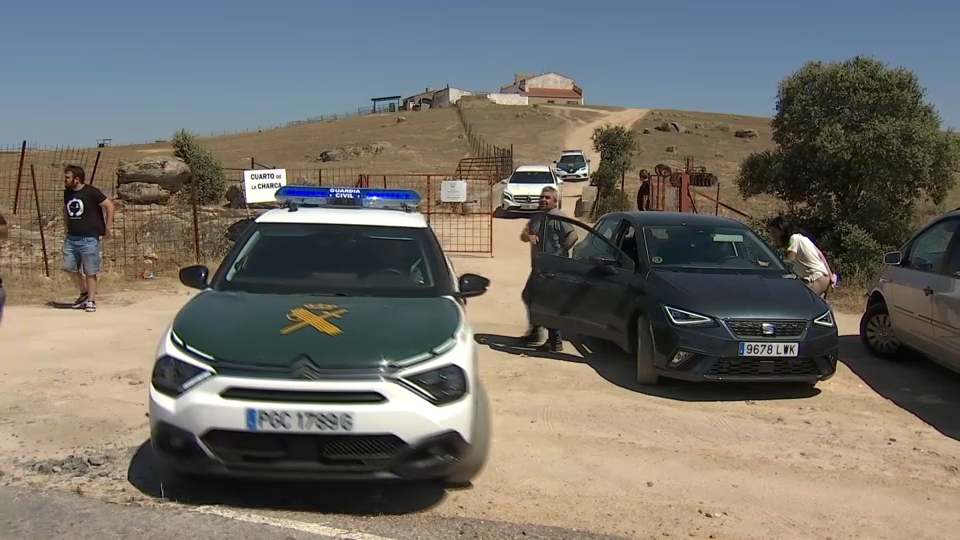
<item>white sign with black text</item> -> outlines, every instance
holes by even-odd
[[[467,201],[467,183],[465,180],[451,179],[446,179],[441,182],[440,198],[441,202],[462,203]]]
[[[286,185],[286,169],[256,169],[254,170],[243,170],[243,176],[245,200],[247,204],[274,202],[277,189]]]

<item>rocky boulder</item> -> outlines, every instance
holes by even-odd
[[[348,145],[327,150],[321,152],[316,160],[324,162],[337,161],[342,161],[359,158],[373,156],[393,151],[394,149],[393,145],[388,142],[375,142],[363,145]]]
[[[740,138],[748,139],[749,138],[758,138],[759,134],[757,130],[751,129],[746,129],[744,130],[739,130],[735,131],[735,137]]]
[[[151,156],[132,161],[120,160],[117,172],[118,185],[137,183],[153,184],[172,194],[176,193],[190,182],[192,171],[185,161],[171,156]]]
[[[171,196],[171,193],[159,185],[150,183],[140,182],[133,182],[118,185],[117,195],[120,200],[128,202],[132,204],[144,205],[155,204],[166,205]]]

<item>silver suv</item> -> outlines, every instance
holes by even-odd
[[[960,208],[937,217],[914,234],[900,250],[885,254],[881,271],[876,275],[868,288],[866,310],[860,321],[860,337],[869,351],[878,357],[892,359],[898,358],[905,348],[916,350],[935,362],[960,373],[960,231]]]

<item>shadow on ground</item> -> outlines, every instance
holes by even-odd
[[[525,220],[530,218],[533,214],[530,212],[524,213],[513,211],[513,212],[504,210],[503,208],[498,206],[494,209],[493,214],[493,218],[502,219],[521,219]]]
[[[960,375],[949,370],[931,361],[918,353],[906,353],[901,360],[885,360],[874,357],[865,349],[857,335],[840,336],[840,360],[878,394],[911,413],[945,435],[956,440],[960,440]]]
[[[153,498],[193,505],[226,505],[252,509],[301,511],[362,516],[407,514],[426,510],[440,503],[445,497],[445,489],[438,483],[426,482],[409,484],[389,483],[357,483],[271,482],[216,479],[192,479],[175,475],[158,460],[148,440],[138,448],[131,459],[127,473],[128,481],[142,493]]]
[[[820,393],[820,389],[786,383],[693,383],[662,378],[657,385],[641,385],[636,382],[634,360],[615,345],[605,341],[577,336],[563,336],[569,343],[564,343],[566,351],[558,353],[542,351],[524,345],[515,337],[492,334],[476,334],[475,339],[478,343],[489,346],[493,350],[509,354],[551,359],[560,361],[587,364],[599,375],[611,383],[625,389],[651,396],[674,400],[691,402],[765,400],[810,398]],[[571,344],[575,351],[568,351]]]

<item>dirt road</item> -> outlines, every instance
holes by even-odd
[[[594,121],[581,123],[577,122],[572,124],[570,130],[565,138],[564,149],[582,149],[587,159],[591,160],[591,171],[596,170],[600,163],[600,157],[593,149],[592,136],[595,128],[608,124],[616,126],[620,125],[629,128],[648,114],[650,109],[628,108],[621,111],[609,112]],[[575,202],[580,195],[585,182],[573,183],[569,182],[563,185],[564,207],[572,210],[575,206]]]
[[[960,516],[960,379],[925,362],[900,366],[866,357],[855,337],[858,315],[839,315],[843,346],[840,373],[810,393],[770,386],[710,386],[670,383],[652,389],[635,386],[630,360],[603,344],[571,345],[561,354],[523,355],[499,343],[522,332],[525,324],[518,297],[529,267],[529,254],[517,238],[523,220],[495,219],[495,257],[455,257],[456,269],[486,274],[494,283],[488,294],[468,303],[469,318],[484,344],[480,352],[482,372],[495,409],[491,463],[472,489],[443,494],[430,487],[336,490],[217,486],[197,493],[158,476],[148,451],[141,447],[148,437],[145,415],[149,364],[159,335],[190,292],[135,296],[105,292],[98,314],[34,307],[8,306],[0,334],[0,482],[75,492],[104,500],[148,506],[169,505],[172,498],[190,506],[227,504],[289,519],[335,519],[321,514],[419,513],[426,520],[444,516],[548,525],[633,538],[802,539],[957,539]],[[376,525],[389,517],[349,518]]]

